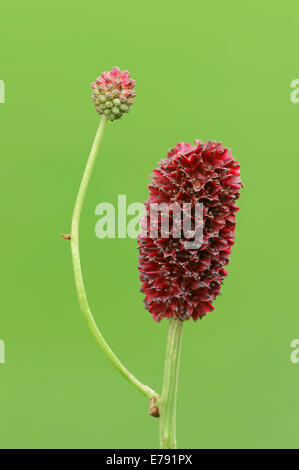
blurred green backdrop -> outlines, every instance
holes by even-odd
[[[0,339],[5,340],[6,364],[0,364],[0,448],[155,448],[158,444],[158,421],[147,415],[148,402],[114,371],[93,339],[80,312],[74,286],[69,243],[60,239],[60,232],[68,232],[75,197],[99,119],[89,98],[91,81],[114,65],[129,69],[137,82],[137,98],[130,115],[107,127],[81,219],[81,254],[88,296],[99,325],[120,358],[141,380],[160,391],[168,322],[155,324],[144,309],[138,281],[136,239],[98,240],[95,235],[95,206],[103,201],[116,202],[118,194],[126,194],[128,203],[146,199],[149,173],[166,151],[180,140],[215,139],[230,147],[241,165],[244,188],[240,202],[236,240],[226,281],[213,311],[202,321],[184,326],[178,405],[178,446],[187,448],[268,447],[298,447],[298,404],[299,366],[290,362],[290,341],[299,336],[299,321],[296,293],[298,286],[298,134],[299,106],[290,101],[290,82],[299,76],[298,54],[299,6],[295,0],[282,2],[222,0],[163,0],[147,2],[57,1],[46,3],[32,1],[1,4],[0,31],[0,77],[5,83],[5,104],[0,104],[1,142],[1,298]]]

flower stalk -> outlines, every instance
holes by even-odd
[[[180,354],[182,337],[182,330],[183,322],[176,318],[170,318],[169,321],[168,336],[166,352],[163,385],[160,407],[160,449],[175,449],[177,445],[176,444],[176,404],[179,369]]]
[[[110,362],[118,371],[125,378],[138,390],[149,399],[153,399],[158,403],[159,399],[159,395],[154,391],[139,381],[120,361],[114,353],[104,338],[95,321],[89,306],[85,289],[82,273],[79,248],[79,227],[81,211],[92,172],[108,118],[106,115],[103,115],[100,121],[88,160],[83,176],[75,204],[72,221],[71,240],[71,245],[75,282],[79,301],[82,312],[89,327],[91,332],[99,345]]]

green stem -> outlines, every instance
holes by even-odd
[[[179,367],[179,363],[182,334],[182,328],[183,322],[178,319],[170,318],[169,323],[168,335],[163,382],[163,387],[160,406],[160,449],[176,449],[176,402]]]
[[[95,162],[98,151],[102,138],[104,129],[107,122],[107,117],[103,116],[100,121],[85,170],[83,176],[77,197],[73,213],[71,237],[71,245],[75,280],[77,292],[81,309],[88,325],[97,342],[109,360],[113,365],[129,382],[149,399],[159,399],[159,395],[147,386],[143,384],[131,373],[126,369],[113,352],[101,333],[96,324],[89,306],[84,285],[81,267],[79,248],[79,228],[80,216],[86,192]]]

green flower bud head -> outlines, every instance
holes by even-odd
[[[100,114],[105,114],[111,121],[121,118],[123,114],[128,113],[136,95],[136,93],[133,89],[135,86],[136,82],[130,78],[130,73],[127,71],[121,71],[118,67],[114,67],[110,72],[103,72],[99,78],[94,82],[92,84],[93,91],[91,97],[96,107],[97,112]]]

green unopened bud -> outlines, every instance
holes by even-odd
[[[125,104],[123,104],[120,106],[120,110],[124,112],[128,112],[129,111],[129,107]]]
[[[121,103],[120,99],[116,98],[113,100],[113,102],[115,106],[119,106]]]

